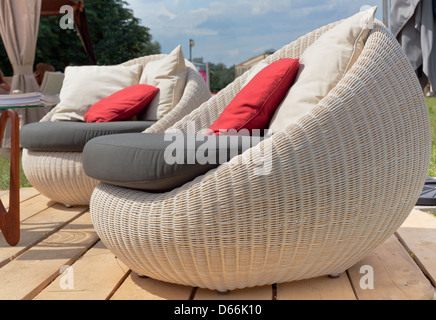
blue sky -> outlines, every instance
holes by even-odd
[[[228,67],[240,63],[269,49],[277,50],[301,36],[319,27],[353,15],[364,5],[378,5],[377,18],[382,21],[382,0],[262,0],[126,0],[137,18],[141,19],[141,24],[149,27],[153,40],[157,40],[161,45],[162,53],[170,53],[178,44],[182,46],[185,58],[189,59],[189,39],[193,39],[196,43],[192,50],[192,58],[203,57],[204,62],[223,63]]]

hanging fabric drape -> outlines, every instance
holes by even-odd
[[[436,0],[392,0],[390,16],[390,29],[400,43],[416,72],[423,88],[426,86],[429,80],[434,85],[436,85],[436,35],[435,18]]]
[[[41,6],[41,0],[2,0],[0,3],[0,31],[7,54],[13,67],[14,73],[11,86],[11,90],[19,90],[23,92],[29,92],[38,91],[39,88],[33,76],[33,67],[38,31]]]
[[[14,72],[11,85],[11,91],[18,90],[24,93],[39,91],[39,87],[33,75],[33,69],[41,8],[41,0],[0,0],[0,32],[3,42]],[[25,124],[39,121],[47,112],[47,108],[41,107],[42,108],[21,109],[17,110],[20,120],[20,127]],[[6,128],[3,146],[8,148],[10,136],[8,128]]]

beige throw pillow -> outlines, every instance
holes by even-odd
[[[51,121],[84,121],[84,116],[92,105],[118,91],[125,88],[139,83],[142,69],[142,65],[125,66],[118,65],[114,66],[89,66],[67,67],[65,70],[65,76],[62,88],[60,92],[60,102],[55,108],[52,116]]]
[[[372,7],[345,20],[324,34],[309,47],[306,50],[300,58],[300,68],[296,78],[295,82],[276,111],[270,123],[270,128],[273,134],[284,129],[291,123],[314,108],[318,103],[322,99],[335,87],[340,80],[355,62],[361,53],[369,33],[369,30],[373,28],[374,18],[377,7]]]
[[[159,120],[176,106],[179,102],[183,94],[186,83],[187,75],[187,70],[184,57],[180,46],[179,44],[168,56],[161,60],[147,63],[145,67],[140,80],[140,84],[147,84],[159,88],[159,92],[149,105],[145,111],[145,115],[141,115],[141,118],[145,120]]]

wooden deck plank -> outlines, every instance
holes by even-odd
[[[56,204],[46,197],[40,194],[39,194],[29,199],[23,200],[22,200],[20,204],[20,221],[23,221],[41,212],[54,205]]]
[[[0,267],[10,262],[14,258],[21,254],[35,244],[41,241],[49,235],[57,231],[69,221],[76,218],[85,212],[88,208],[84,207],[80,207],[66,208],[64,205],[56,204],[47,208],[38,214],[31,217],[21,223],[20,230],[20,242],[15,246],[9,246],[6,242],[3,237],[0,236]]]
[[[85,252],[99,240],[92,225],[89,211],[66,226],[0,269],[0,300],[7,299],[32,299],[45,287],[58,276],[62,267],[66,265],[70,265],[80,257]]]
[[[397,233],[404,246],[408,249],[410,253],[426,275],[431,281],[436,288],[436,217],[422,211],[414,210],[402,226]]]
[[[346,273],[342,273],[340,277],[334,279],[327,276],[287,283],[277,284],[277,300],[357,300],[351,284]]]
[[[168,283],[148,278],[141,278],[135,273],[132,271],[124,282],[114,294],[110,300],[188,300],[192,293],[193,288],[186,286]]]
[[[34,188],[30,188],[20,188],[20,201],[26,200],[39,194],[41,193]],[[9,206],[9,190],[3,190],[1,191],[0,192],[0,198],[2,202],[6,208]]]
[[[270,285],[266,285],[264,286],[260,286],[242,289],[233,290],[229,292],[225,293],[220,293],[214,290],[210,290],[201,288],[198,288],[193,300],[272,300],[274,295],[273,291],[273,287]]]
[[[35,300],[104,300],[111,296],[114,290],[118,288],[129,272],[129,269],[110,252],[100,240],[98,243],[87,252],[77,261],[71,266],[72,276],[70,286],[65,286],[65,280],[62,274],[57,278],[47,287],[42,292],[36,296]]]
[[[362,299],[430,299],[434,295],[436,272],[436,218],[432,215],[419,211],[414,211],[394,236],[367,257],[351,268],[338,279],[332,279],[325,277],[294,282],[232,291],[226,294],[220,294],[213,290],[199,289],[171,284],[147,278],[140,278],[115,258],[113,254],[99,242],[89,217],[86,207],[67,208],[63,205],[52,203],[33,188],[22,188],[21,193],[21,240],[17,247],[8,246],[0,234],[0,299],[82,299],[90,299],[97,300],[109,298],[116,300],[134,299],[165,300],[186,300],[191,298],[198,300],[266,300],[277,299],[281,300]],[[374,271],[374,289],[360,289],[360,282],[364,274],[359,273],[362,265],[371,266]],[[74,272],[74,289],[62,289],[60,285],[65,276],[58,273],[64,264],[71,264]],[[0,197],[8,202],[8,193],[0,190]]]
[[[434,293],[434,288],[395,236],[393,235],[382,245],[375,250],[365,258],[348,270],[349,275],[354,289],[359,300],[429,300],[433,299]]]
[[[20,202],[22,202],[31,198],[41,193],[34,188],[21,188],[20,191]],[[2,202],[5,208],[9,208],[9,190],[2,190],[0,193],[0,199]]]

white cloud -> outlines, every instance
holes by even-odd
[[[228,50],[227,52],[230,57],[237,57],[240,53],[240,51],[237,47],[236,49]]]
[[[177,15],[176,14],[171,12],[166,8],[162,6],[163,7],[159,7],[154,13],[158,18],[167,18],[171,20],[175,20],[177,17]]]
[[[130,4],[133,9],[135,14],[140,18],[143,24],[150,28],[153,36],[158,39],[161,37],[174,37],[180,35],[203,35],[205,36],[216,35],[217,31],[205,28],[197,27],[207,19],[208,15],[208,9],[204,8],[196,8],[191,10],[183,7],[179,0],[167,0],[155,2],[151,4],[137,0],[131,0]]]
[[[256,48],[252,50],[253,54],[259,54],[263,53],[268,50],[273,48],[271,44],[268,44],[261,47],[257,48]]]

